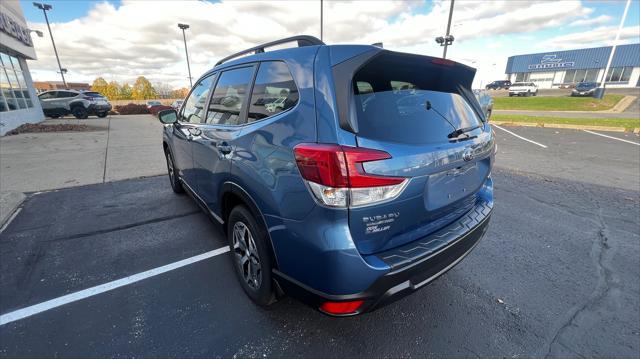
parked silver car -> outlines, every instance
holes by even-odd
[[[45,116],[53,118],[62,117],[66,115],[71,114],[79,119],[85,119],[90,115],[95,115],[98,117],[103,118],[107,116],[112,107],[106,98],[98,92],[69,90],[55,90],[44,92],[38,95]]]

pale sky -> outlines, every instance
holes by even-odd
[[[278,1],[264,2],[242,1],[170,1],[124,0],[119,1],[49,1],[54,6],[49,15],[62,66],[68,69],[67,81],[91,82],[100,75],[106,79],[132,83],[137,76],[144,75],[153,82],[164,82],[176,87],[188,86],[186,63],[181,30],[176,23],[188,23],[187,37],[192,73],[195,79],[212,67],[219,59],[232,53],[262,43],[298,34],[320,36],[320,1]],[[456,39],[447,56],[478,69],[474,88],[504,77],[504,69],[509,55],[611,45],[625,5],[625,1],[486,1],[456,0],[451,31]],[[366,44],[382,42],[387,49],[441,57],[442,49],[433,39],[445,34],[450,1],[358,1],[352,2],[324,1],[324,41],[329,44],[343,43]],[[43,39],[32,35],[39,60],[28,62],[35,81],[59,80],[54,54],[42,12],[34,8],[29,0],[21,3],[30,27],[45,32]],[[640,43],[640,4],[634,0],[627,18],[620,43]]]

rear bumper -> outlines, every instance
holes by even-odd
[[[370,311],[390,303],[411,293],[431,282],[452,268],[464,258],[478,243],[486,231],[492,210],[492,202],[485,202],[451,225],[425,238],[377,255],[379,259],[390,266],[391,270],[377,279],[365,290],[359,293],[344,295],[332,295],[313,289],[274,269],[274,274],[278,284],[284,292],[316,308],[328,301],[337,302],[363,300],[364,302],[357,312],[347,314],[354,315]]]
[[[93,114],[99,113],[106,112],[110,111],[112,108],[111,104],[101,105],[93,104],[89,106],[89,112]]]

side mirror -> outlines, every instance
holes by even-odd
[[[168,109],[158,112],[158,118],[161,123],[166,124],[172,124],[176,122],[178,117],[177,113],[175,109]]]

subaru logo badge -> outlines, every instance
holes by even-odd
[[[466,148],[464,152],[462,157],[464,161],[471,161],[474,157],[473,151],[469,148]]]

